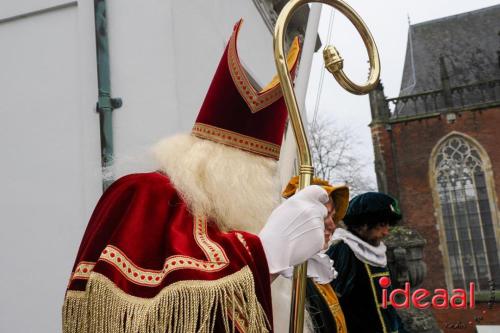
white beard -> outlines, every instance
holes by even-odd
[[[277,174],[277,162],[273,160],[207,140],[201,139],[188,134],[180,134],[160,141],[154,148],[153,152],[160,165],[160,169],[167,174],[177,190],[186,202],[192,213],[207,216],[223,231],[234,230],[241,230],[256,233],[262,228],[271,212],[280,202],[280,186]]]
[[[208,216],[218,225],[221,230],[243,230],[257,234],[264,225],[272,211],[280,202],[280,187],[277,171],[277,163],[273,160],[207,140],[201,139],[188,134],[181,134],[161,141],[154,147],[153,152],[159,164],[159,169],[166,173],[193,213]],[[279,276],[272,285],[272,294],[274,325],[275,333],[288,333],[292,281]],[[309,332],[307,322],[304,332]],[[306,311],[306,322],[310,321]]]

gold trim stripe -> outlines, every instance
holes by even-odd
[[[241,233],[237,232],[235,233],[237,237],[237,238],[241,243],[244,247],[250,256],[252,257],[252,254],[248,245],[244,237]]]
[[[383,318],[381,310],[380,311],[381,306],[379,303],[377,294],[373,279],[373,274],[372,276],[371,270],[368,264],[364,263],[365,265],[370,282],[376,307],[377,312],[382,326],[383,332],[383,333],[387,333],[387,329],[386,327],[384,318]]]
[[[188,256],[178,255],[171,256],[166,259],[162,270],[153,270],[142,268],[133,263],[119,248],[109,245],[103,250],[99,259],[108,263],[115,267],[128,280],[141,286],[154,287],[158,286],[165,278],[170,273],[176,270],[183,269],[192,269],[207,272],[214,272],[219,271],[226,267],[229,263],[229,259],[221,246],[210,239],[207,233],[207,222],[206,218],[198,217],[194,217],[193,230],[194,237],[198,245],[204,252],[207,260],[202,260]],[[84,262],[80,262],[71,279],[88,279],[96,263]]]
[[[377,273],[370,275],[374,278],[379,277],[385,277],[390,276],[389,272],[383,272],[379,273]]]
[[[129,259],[118,249],[109,245],[103,252],[99,260],[103,260],[113,265],[117,269],[130,281],[136,284],[144,286],[153,287],[158,286],[165,278],[171,272],[181,269],[191,269],[208,272],[218,271],[227,266],[227,262],[214,262],[201,260],[191,257],[178,255],[169,257],[165,260],[164,266],[162,270],[150,270],[142,268],[136,265]]]
[[[75,279],[88,279],[95,265],[95,262],[91,262],[81,261],[77,266],[70,280]]]
[[[197,244],[204,252],[209,263],[229,263],[229,260],[226,255],[222,247],[218,244],[209,238],[207,230],[207,222],[206,218],[202,217],[195,217],[195,221],[193,230],[193,234]]]
[[[322,284],[314,283],[315,288],[319,291],[323,299],[326,303],[335,322],[337,326],[336,333],[347,333],[347,327],[344,315],[340,305],[336,294],[331,284]]]
[[[228,55],[228,64],[231,76],[236,87],[242,97],[250,109],[253,114],[272,104],[282,96],[282,91],[280,85],[277,84],[268,90],[261,93],[256,91],[248,79],[241,63],[240,63],[237,51],[237,38],[241,23],[240,23],[237,29],[232,34],[229,42]]]
[[[261,140],[217,127],[201,123],[195,123],[192,132],[194,135],[199,137],[238,148],[247,151],[275,159],[279,159],[280,150],[280,146],[266,141]]]

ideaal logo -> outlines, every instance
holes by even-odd
[[[386,309],[389,302],[395,308],[410,308],[410,301],[415,308],[420,309],[425,309],[431,306],[436,309],[448,309],[450,306],[455,309],[475,309],[475,301],[474,297],[475,293],[475,286],[473,282],[469,283],[469,298],[465,289],[453,289],[451,296],[446,289],[435,289],[433,294],[429,290],[422,288],[417,289],[410,293],[410,283],[407,282],[404,289],[395,289],[388,293],[388,288],[391,284],[391,280],[387,277],[381,277],[379,280],[379,284],[382,288],[382,307]],[[423,301],[427,298],[432,295],[431,301]],[[397,303],[397,297],[399,301],[404,300],[401,302]],[[397,296],[401,294],[401,298]]]
[[[430,302],[423,302],[421,301],[432,294],[428,290],[421,288],[410,293],[410,284],[406,283],[404,289],[394,289],[388,296],[388,288],[391,284],[389,277],[383,277],[379,279],[379,283],[382,288],[382,307],[386,308],[389,302],[396,308],[408,308],[411,301],[415,308],[424,309],[432,306],[437,309],[445,309],[450,306],[456,309],[467,309],[467,295],[464,289],[453,289],[451,297],[445,289],[435,289],[434,294]],[[479,315],[476,313],[467,324],[461,321],[445,323],[445,328],[461,330],[481,323],[487,317],[487,310],[482,310]],[[488,311],[492,309],[495,303],[495,292],[496,288],[494,280],[489,280],[489,285],[490,297],[487,306]],[[473,295],[469,300],[469,309],[474,309],[475,305],[474,293],[475,287],[473,283],[469,283],[469,295]],[[400,303],[397,302],[398,295],[403,296],[398,301],[405,300]]]

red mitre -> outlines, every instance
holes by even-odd
[[[237,49],[237,39],[242,19],[236,25],[218,67],[199,113],[192,131],[193,135],[247,151],[270,158],[279,159],[280,147],[284,133],[285,125],[288,113],[282,93],[281,84],[276,76],[264,89],[258,91],[253,87],[239,59]],[[299,39],[295,38],[290,49],[287,60],[288,66],[291,70],[292,76],[297,66],[299,51]]]

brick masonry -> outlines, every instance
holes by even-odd
[[[438,325],[443,331],[443,333],[476,333],[475,326],[478,325],[498,325],[500,322],[500,304],[496,304],[490,310],[487,303],[476,303],[476,307],[473,309],[466,309],[458,310],[454,309],[438,310],[434,310],[434,314],[438,323]]]
[[[380,190],[389,193],[399,199],[404,218],[403,223],[415,229],[422,234],[427,241],[424,251],[424,260],[427,266],[428,272],[422,287],[431,290],[438,288],[446,288],[444,267],[442,254],[440,250],[440,241],[437,227],[438,223],[434,207],[429,176],[429,161],[431,157],[431,153],[438,141],[453,131],[465,134],[477,140],[487,153],[491,161],[496,195],[500,197],[500,107],[470,111],[458,113],[455,121],[450,123],[446,119],[445,114],[428,118],[410,120],[403,122],[389,122],[385,121],[372,123],[371,127],[376,159],[375,163],[378,181]],[[468,322],[474,319],[471,311],[447,310],[434,310],[435,314],[442,329],[446,332],[474,332]],[[489,323],[500,324],[500,310],[497,306],[494,316],[491,312]],[[466,328],[446,328],[446,323],[462,321],[466,324]],[[491,207],[498,210],[500,205],[496,201],[496,207]],[[486,307],[486,304],[479,304],[478,308]]]

